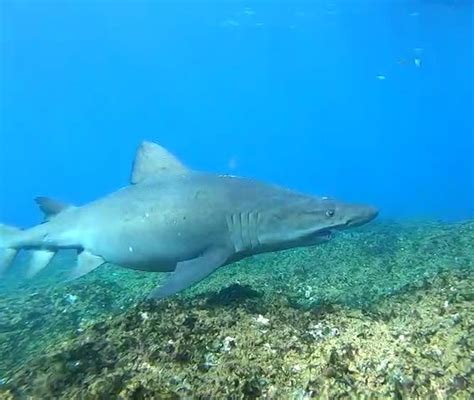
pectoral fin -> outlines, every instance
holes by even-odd
[[[175,270],[164,283],[164,285],[156,288],[149,294],[148,298],[153,299],[160,299],[172,295],[193,285],[205,278],[225,263],[230,253],[225,249],[218,248],[209,250],[199,257],[181,262],[178,263]]]

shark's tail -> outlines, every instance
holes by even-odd
[[[13,263],[14,259],[18,252],[24,249],[30,250],[31,255],[26,272],[26,275],[29,279],[49,265],[56,253],[62,248],[66,248],[67,246],[61,247],[61,244],[52,245],[50,241],[44,239],[49,237],[50,228],[49,223],[53,223],[57,216],[67,209],[76,207],[68,205],[46,197],[38,197],[34,199],[45,216],[43,223],[24,230],[1,224],[0,225],[0,278]],[[81,268],[76,268],[74,272],[74,277],[78,277],[92,269],[99,262],[89,257],[87,252],[82,251],[79,258]]]
[[[43,247],[37,243],[33,244],[32,238],[39,235],[31,235],[35,228],[23,230],[0,223],[0,278],[12,264],[17,253],[23,248],[28,248],[32,249],[31,259],[26,274],[30,278],[47,266],[57,252]],[[57,215],[70,206],[51,199],[46,197],[38,197],[34,199],[45,216],[44,222],[50,221]]]
[[[13,247],[13,243],[15,242],[15,238],[22,232],[20,229],[2,224],[0,224],[0,278],[5,271],[12,263],[15,257],[18,252],[17,248]]]

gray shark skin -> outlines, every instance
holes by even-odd
[[[349,204],[331,198],[310,196],[287,189],[249,179],[192,171],[160,145],[145,141],[139,147],[133,167],[130,185],[102,198],[79,207],[66,205],[41,196],[36,200],[46,217],[44,222],[25,231],[0,224],[0,273],[10,266],[18,251],[25,249],[33,250],[27,276],[33,276],[47,266],[58,250],[65,249],[76,249],[78,254],[77,266],[71,271],[71,279],[78,278],[107,262],[129,268],[147,271],[172,272],[164,284],[151,292],[150,298],[163,298],[178,292],[202,280],[220,267],[255,254],[324,243],[330,239],[332,232],[365,224],[375,218],[378,212],[373,206]]]

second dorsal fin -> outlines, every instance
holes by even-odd
[[[150,178],[157,177],[161,175],[178,174],[182,174],[190,171],[177,158],[161,146],[155,143],[147,141],[143,141],[140,145],[137,151],[133,166],[130,180],[132,184],[137,184]]]
[[[68,208],[72,207],[71,205],[46,197],[39,196],[41,197],[35,197],[35,201],[38,205],[40,209],[44,214],[46,221]]]

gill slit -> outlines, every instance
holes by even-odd
[[[259,234],[258,229],[261,217],[260,212],[241,212],[235,213],[226,216],[226,222],[229,233],[236,252],[254,249],[260,245]]]

